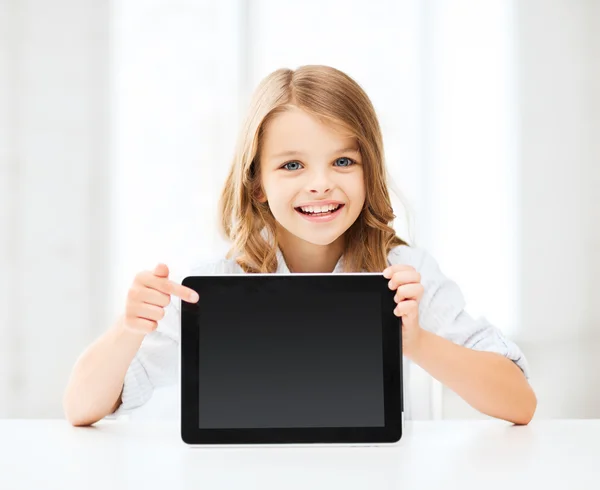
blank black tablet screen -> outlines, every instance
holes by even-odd
[[[199,429],[319,428],[324,427],[385,427],[382,346],[381,295],[375,292],[313,291],[297,290],[293,293],[241,289],[203,291],[197,318],[199,331]]]

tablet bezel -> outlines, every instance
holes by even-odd
[[[403,403],[401,319],[395,316],[393,311],[396,304],[394,300],[395,291],[388,289],[389,280],[379,273],[342,273],[338,274],[231,274],[186,276],[181,284],[198,292],[200,299],[198,303],[181,302],[181,437],[185,443],[193,445],[258,445],[281,444],[387,444],[398,442],[402,435]],[[199,360],[200,339],[194,316],[202,304],[202,290],[217,282],[226,283],[249,280],[272,281],[271,285],[276,287],[282,282],[291,289],[327,290],[361,292],[377,292],[381,294],[381,310],[384,395],[384,427],[282,428],[220,429],[201,429],[198,424],[199,404]]]

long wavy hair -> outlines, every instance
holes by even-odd
[[[261,180],[259,159],[265,127],[272,118],[292,106],[298,107],[322,121],[347,130],[356,138],[362,159],[366,194],[364,207],[357,219],[345,233],[345,247],[342,266],[344,272],[380,272],[387,267],[387,255],[393,247],[409,244],[397,236],[390,224],[395,217],[388,192],[388,178],[384,162],[382,134],[372,103],[361,87],[349,76],[334,68],[321,65],[307,65],[294,70],[284,68],[276,70],[261,81],[252,97],[249,110],[238,139],[232,164],[222,192],[219,204],[221,231],[232,244],[227,257],[233,257],[246,273],[274,273],[277,269],[277,248],[276,221],[267,204],[260,202]]]

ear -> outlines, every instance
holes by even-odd
[[[255,196],[258,201],[263,204],[267,202],[267,198],[262,189],[261,190],[260,188],[255,191]]]

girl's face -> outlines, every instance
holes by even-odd
[[[359,216],[365,201],[365,190],[361,157],[355,138],[335,128],[325,125],[312,116],[298,108],[276,115],[266,126],[260,158],[262,186],[264,193],[261,197],[262,202],[268,201],[269,207],[278,224],[280,233],[289,234],[315,245],[329,245],[344,234]]]

